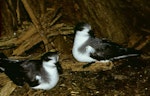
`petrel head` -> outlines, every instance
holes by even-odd
[[[49,52],[45,53],[41,58],[41,61],[43,61],[43,65],[45,66],[52,67],[56,67],[58,71],[59,74],[62,74],[63,72],[63,70],[60,63],[59,62],[59,53],[57,52]]]
[[[94,37],[94,34],[91,28],[91,25],[87,23],[83,22],[81,22],[77,24],[74,29],[74,33],[77,34],[78,33],[80,35],[88,35],[89,37],[89,35],[93,37]]]
[[[42,61],[46,63],[50,66],[57,66],[55,65],[58,61],[59,57],[58,52],[49,52],[45,53],[41,58],[41,62]]]

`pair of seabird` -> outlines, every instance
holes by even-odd
[[[59,73],[62,73],[62,69],[58,61],[59,57],[57,52],[46,52],[41,58],[41,60],[11,60],[8,58],[2,53],[0,53],[0,68],[1,72],[3,72],[17,85],[22,86],[26,83],[28,83],[30,87],[32,87],[34,89],[41,89],[48,90],[54,87],[57,83],[59,79]]]
[[[140,52],[137,50],[130,48],[126,48],[122,46],[108,40],[102,38],[102,39],[97,38],[95,37],[91,27],[92,26],[87,23],[81,22],[76,25],[74,29],[75,34],[73,47],[72,52],[73,55],[76,60],[82,62],[88,62],[88,64],[83,66],[83,68],[88,66],[95,62],[99,61],[102,62],[109,62],[111,61],[120,59],[129,57],[138,56],[140,55]]]
[[[59,57],[57,52],[46,52],[41,58],[41,60],[11,60],[8,58],[2,53],[0,53],[0,71],[2,71],[16,84],[21,86],[24,85],[25,82],[29,84],[29,86],[33,88],[34,89],[41,89],[48,90],[54,87],[57,83],[59,79],[59,74],[57,73],[62,73],[62,69],[58,61],[58,59]],[[72,53],[75,59],[81,62],[88,62],[88,64],[83,66],[84,67],[86,67],[93,63],[98,61],[103,62],[107,62],[124,58],[135,56],[139,56],[140,54],[140,52],[131,48],[125,48],[115,43],[105,39],[100,39],[95,37],[90,25],[82,22],[83,23],[78,23],[75,27],[74,31],[75,33],[74,43],[73,46]]]

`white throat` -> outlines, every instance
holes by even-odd
[[[79,52],[79,48],[91,37],[89,35],[86,31],[86,35],[84,32],[77,32],[75,36],[74,41],[72,52],[74,57],[77,61],[84,62],[91,62],[96,60],[94,58],[93,60],[90,56],[90,52],[93,51],[93,47],[92,49],[91,47],[87,45],[86,47],[85,45],[85,52],[83,53]]]
[[[73,48],[78,48],[82,46],[90,37],[88,34],[83,34],[79,32],[77,32],[74,39],[74,43]]]
[[[36,79],[40,81],[38,82],[41,83],[37,86],[31,88],[36,89],[41,89],[48,90],[56,86],[57,83],[59,79],[59,76],[57,68],[55,65],[49,63],[53,63],[51,62],[43,62],[43,67],[47,73],[48,77],[47,75],[48,80],[46,83],[44,79],[43,81],[43,78],[40,78],[43,76],[36,76]]]

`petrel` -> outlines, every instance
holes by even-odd
[[[97,38],[94,36],[94,32],[93,32],[90,24],[84,22],[80,22],[75,26],[74,31],[75,35],[74,40],[72,52],[73,56],[77,61],[82,62],[86,62],[89,64],[84,65],[83,68],[88,66],[92,64],[92,63],[99,62],[108,62],[124,58],[138,56],[140,55],[140,51],[136,50],[132,48],[126,48],[116,43],[112,42],[111,41],[104,38]]]
[[[56,85],[59,80],[59,72],[61,75],[62,71],[62,68],[60,64],[59,63],[58,58],[59,60],[58,52],[46,52],[41,58],[41,60],[12,60],[8,58],[2,53],[0,53],[0,68],[1,72],[3,72],[17,85],[22,86],[26,83],[28,83],[31,88],[35,89],[39,89],[48,90],[56,86]]]

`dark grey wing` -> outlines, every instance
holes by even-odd
[[[20,70],[20,63],[21,65],[22,61],[17,61],[17,62],[13,60],[6,59],[2,61],[4,62],[1,64],[1,68],[2,67],[5,69],[4,72],[16,85],[23,86],[24,82],[24,79],[23,74]]]
[[[90,43],[90,47],[91,45],[95,50],[95,52],[90,54],[91,57],[98,60],[105,60],[114,59],[112,58],[120,56],[124,57],[127,57],[129,53],[130,54],[138,54],[138,51],[135,50],[130,48],[129,50],[129,48],[125,48],[122,46],[108,40],[104,39],[93,38]]]
[[[23,75],[24,73],[25,82],[29,84],[30,87],[33,87],[39,85],[39,81],[37,80],[36,79],[36,75],[40,75],[39,74],[41,70],[40,71],[41,67],[41,61],[39,60],[29,60],[25,62],[20,65]]]

